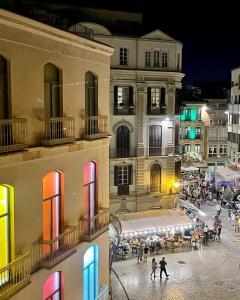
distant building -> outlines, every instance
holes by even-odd
[[[184,74],[181,73],[182,65],[182,44],[158,29],[144,35],[137,37],[122,35],[114,35],[106,28],[98,24],[85,22],[80,24],[94,31],[94,38],[99,41],[112,46],[115,50],[111,60],[110,121],[110,132],[112,136],[110,147],[110,208],[112,212],[117,213],[129,211],[142,211],[157,207],[170,208],[174,206],[174,197],[168,194],[174,189],[174,183],[180,176],[180,160],[181,148],[179,144],[179,120],[180,108],[178,100],[179,91]],[[73,30],[79,25],[77,24],[69,29]]]

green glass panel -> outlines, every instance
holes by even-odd
[[[183,111],[183,112],[180,116],[180,121],[185,121],[185,111]]]
[[[192,121],[196,121],[197,119],[197,109],[196,108],[192,108],[191,111],[191,118],[190,116],[191,120]]]
[[[195,132],[194,128],[190,128],[190,139],[193,140],[195,139]]]

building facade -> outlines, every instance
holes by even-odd
[[[101,25],[90,23],[81,23],[94,32],[95,39],[112,46],[115,50],[111,60],[110,123],[110,132],[112,136],[110,147],[110,208],[113,213],[130,212],[147,210],[153,207],[161,207],[170,208],[174,206],[174,197],[168,194],[174,190],[174,183],[179,174],[180,165],[179,156],[181,152],[179,145],[179,121],[180,107],[177,99],[183,76],[181,72],[182,64],[182,44],[159,30],[154,31],[141,37],[113,36],[110,31]]]
[[[0,299],[78,299],[88,300],[107,299],[107,287],[109,280],[109,241],[108,236],[109,214],[109,147],[108,124],[109,102],[110,58],[113,52],[112,48],[92,40],[71,34],[0,9]]]
[[[199,158],[205,162],[209,172],[214,174],[217,168],[224,167],[227,160],[227,116],[226,112],[227,108],[227,99],[203,99],[205,100],[182,102],[184,107],[180,119],[181,126],[180,133],[180,143],[183,147],[183,151],[186,157],[183,156],[183,165],[185,160],[196,162]]]

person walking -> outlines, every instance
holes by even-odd
[[[160,262],[159,261],[160,267],[160,278],[162,278],[162,273],[163,271],[168,279],[169,276],[166,271],[166,266],[167,264],[165,260],[165,258],[164,256]]]
[[[208,245],[208,234],[209,230],[207,224],[204,228],[204,244]]]
[[[154,257],[152,260],[152,267],[151,278],[153,274],[155,279],[156,275],[157,263]]]
[[[149,248],[147,244],[145,242],[144,252],[144,256],[143,254],[144,261],[147,261],[147,259]]]
[[[137,262],[140,263],[138,262],[142,261],[143,251],[143,246],[141,242],[137,250]]]
[[[217,232],[218,240],[221,241],[221,235],[222,225],[219,223],[217,230]]]

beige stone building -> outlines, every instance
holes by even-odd
[[[108,132],[110,57],[113,53],[113,48],[89,39],[56,29],[51,27],[0,9],[0,299],[26,300],[39,299],[79,299],[90,300],[107,298],[107,286],[109,282],[108,257],[109,246],[108,237],[109,207],[109,141]]]
[[[112,34],[106,27],[94,23],[86,22],[72,26],[69,30],[78,31],[78,26],[83,25],[91,29],[95,39],[99,41],[112,46],[115,50],[111,60],[110,120],[110,132],[112,136],[110,147],[110,208],[113,213],[131,212],[148,210],[154,207],[170,208],[174,206],[174,195],[169,196],[169,192],[174,190],[174,184],[179,175],[180,164],[179,157],[181,150],[179,146],[179,121],[180,107],[177,99],[183,76],[181,72],[182,64],[182,44],[158,29],[142,36],[127,36]]]

